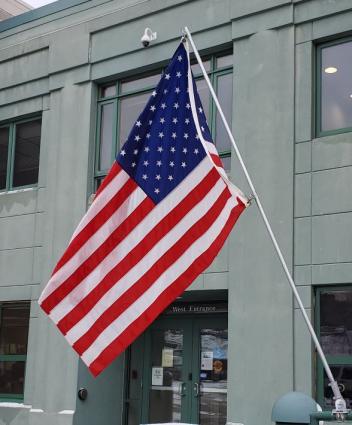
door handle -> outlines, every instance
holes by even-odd
[[[179,385],[178,390],[178,394],[182,397],[184,397],[186,394],[186,386],[184,382],[180,382]]]
[[[194,397],[198,397],[199,395],[199,385],[198,383],[194,383],[193,389],[194,393]]]

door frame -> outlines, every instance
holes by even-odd
[[[168,329],[172,328],[177,329],[184,329],[183,354],[183,362],[182,381],[184,382],[186,395],[185,401],[181,405],[181,422],[192,423],[194,424],[199,423],[199,403],[200,397],[195,395],[195,384],[200,385],[200,329],[221,327],[228,328],[227,313],[211,313],[210,315],[204,314],[166,315],[161,316],[145,331],[144,340],[144,356],[142,378],[141,405],[141,419],[140,423],[149,423],[149,398],[151,383],[151,339],[152,331],[156,329]],[[191,373],[191,379],[188,378]]]

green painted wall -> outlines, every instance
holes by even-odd
[[[175,0],[93,0],[71,4],[61,1],[10,22],[0,23],[0,122],[33,113],[43,113],[39,183],[37,188],[0,194],[0,300],[32,300],[24,408],[9,409],[0,405],[0,419],[13,425],[32,424],[122,424],[124,358],[116,360],[97,380],[93,378],[49,320],[40,312],[36,301],[53,267],[85,210],[92,185],[97,83],[154,67],[168,60],[177,44],[183,26],[188,25],[200,50],[209,51],[234,45],[234,133],[289,266],[293,273],[305,306],[310,315],[315,285],[351,283],[352,261],[352,241],[351,185],[345,183],[352,178],[352,140],[349,133],[315,139],[314,133],[314,43],[352,30],[352,6],[350,0]],[[197,279],[190,290],[229,289],[229,373],[228,420],[253,425],[270,423],[271,408],[276,399],[288,391],[298,390],[314,396],[314,370],[310,339],[254,203],[241,218],[225,247],[207,272]],[[158,32],[158,41],[148,49],[141,48],[140,37],[147,26]],[[234,156],[231,175],[236,184],[248,192],[248,188]],[[85,402],[77,401],[77,389],[86,386],[89,394]]]

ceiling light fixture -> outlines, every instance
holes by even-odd
[[[328,67],[324,69],[324,72],[328,74],[332,74],[337,72],[337,68],[335,67]]]

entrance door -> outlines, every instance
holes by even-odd
[[[166,317],[155,322],[148,330],[145,336],[145,351],[142,398],[142,423],[182,422],[205,425],[225,425],[226,421],[227,389],[227,348],[228,344],[227,323],[226,317],[220,317],[208,316],[207,318],[199,317],[184,319],[173,317]]]

